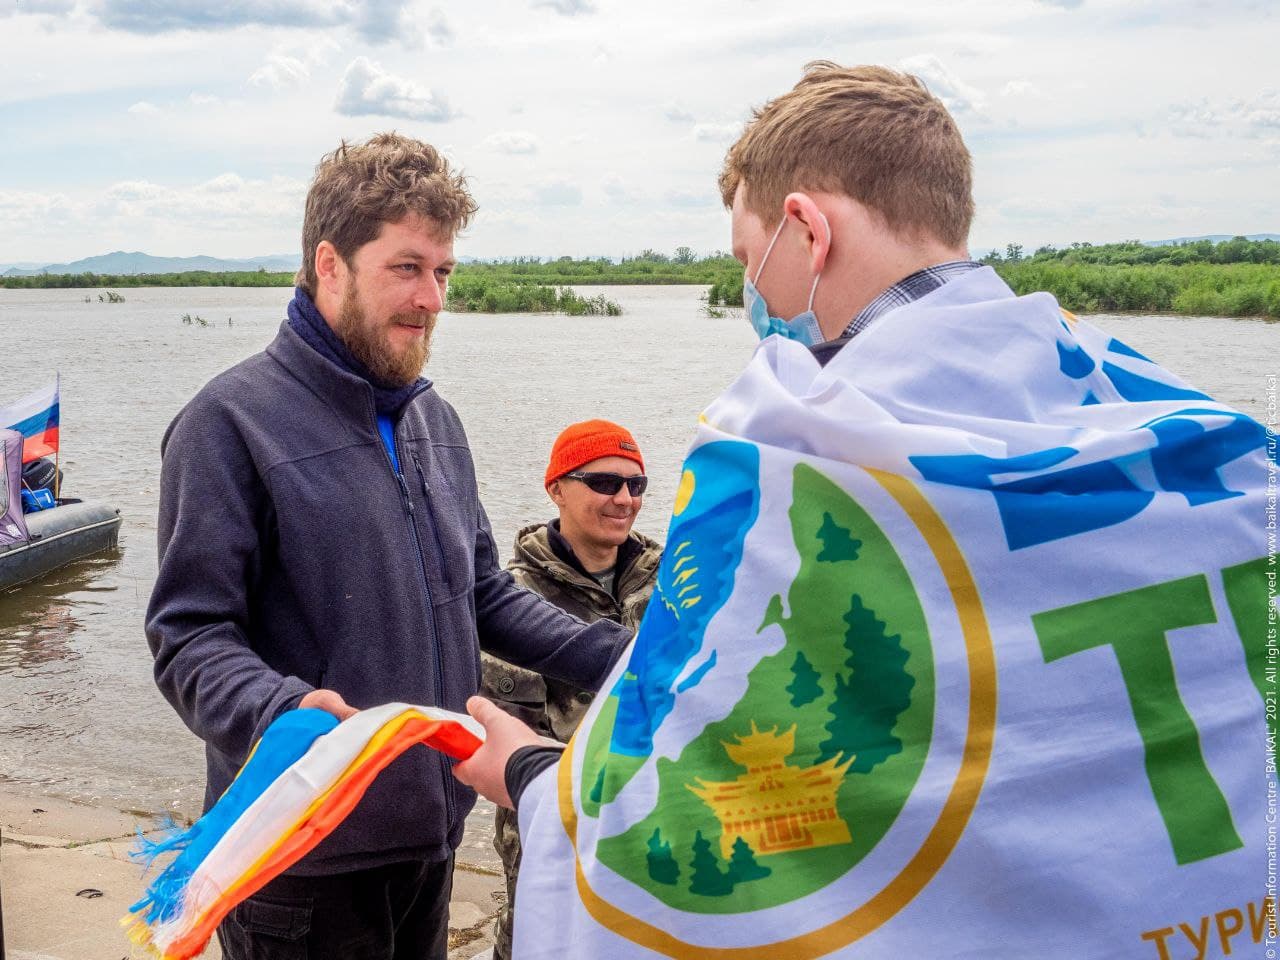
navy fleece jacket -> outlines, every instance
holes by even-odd
[[[213,379],[176,417],[165,436],[158,531],[159,569],[145,624],[158,686],[192,731],[207,743],[206,806],[222,794],[265,727],[314,688],[332,688],[357,708],[398,701],[462,711],[479,686],[479,646],[505,659],[588,688],[597,688],[631,636],[607,619],[589,627],[514,583],[501,568],[478,492],[471,454],[457,414],[432,388],[406,404],[393,433],[401,471],[396,473],[378,431],[371,387],[314,351],[286,323],[268,348]],[[406,859],[441,860],[458,844],[475,794],[454,780],[444,755],[415,746],[383,772],[348,819],[291,872],[326,875]]]

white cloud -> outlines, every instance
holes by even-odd
[[[1009,80],[1001,90],[1001,96],[1016,96],[1039,97],[1043,95],[1033,82],[1023,79]]]
[[[1073,217],[1079,216],[1082,212],[1077,205],[1063,200],[1044,198],[1013,197],[998,204],[997,209],[1000,215],[1009,220],[1034,222],[1048,220],[1066,221]]]
[[[624,200],[629,198],[629,189],[624,179],[616,173],[612,173],[605,176],[601,183],[601,187],[606,196],[616,201]]]
[[[354,11],[352,24],[360,37],[372,43],[381,44],[395,40],[408,49],[416,49],[422,46],[423,34],[411,13],[410,4],[404,0],[360,0],[350,6]]]
[[[144,180],[121,181],[111,185],[100,195],[82,203],[76,213],[81,217],[132,222],[197,220],[204,227],[215,229],[245,228],[272,222],[299,220],[307,184],[292,179],[248,180],[234,173],[228,173],[191,186],[175,187]]]
[[[342,48],[341,44],[331,36],[324,35],[319,37],[302,47],[300,56],[311,66],[325,65],[329,62],[332,54],[339,52]],[[288,52],[287,47],[281,52]]]
[[[670,103],[663,107],[664,118],[674,123],[693,123],[695,119],[694,115],[677,103]]]
[[[211,231],[253,232],[279,229],[279,224],[296,224],[300,219],[307,184],[289,178],[247,179],[232,172],[193,185],[173,186],[144,179],[120,181],[76,198],[60,192],[44,193],[0,190],[0,232],[20,231],[31,238],[43,234],[96,236],[98,231],[118,236],[154,236],[159,225],[181,229],[198,223],[201,238]],[[67,259],[99,252],[90,240],[87,249],[68,250],[65,257],[48,257],[47,261]]]
[[[427,19],[426,33],[437,46],[444,47],[451,45],[456,38],[455,30],[450,22],[439,8],[434,8]]]
[[[721,203],[719,196],[712,192],[696,190],[670,190],[663,196],[667,204],[673,207],[688,209],[713,206],[717,206]]]
[[[48,194],[33,192],[0,190],[0,231],[10,231],[20,227],[66,224],[74,216],[74,205],[65,194],[58,192]]]
[[[694,126],[692,135],[695,140],[716,143],[728,143],[736,139],[745,128],[742,122],[731,122],[729,123],[699,123]]]
[[[538,149],[538,140],[534,134],[526,131],[501,131],[488,136],[484,142],[485,146],[498,152],[508,154],[535,154]]]
[[[195,106],[206,106],[218,104],[222,101],[218,96],[199,92],[192,92],[189,96],[189,102]]]
[[[531,5],[536,8],[541,7],[549,8],[564,16],[574,16],[582,14],[591,14],[598,11],[594,0],[532,0]]]
[[[338,113],[348,116],[378,115],[431,122],[445,122],[457,116],[444,97],[409,80],[386,72],[379,64],[364,57],[357,57],[348,67],[340,82],[335,107]]]
[[[138,101],[127,108],[127,112],[133,115],[140,116],[151,116],[159,114],[162,111],[154,104],[147,101]]]
[[[222,194],[233,193],[244,189],[246,183],[242,177],[234,173],[225,173],[195,187],[198,192],[205,193]]]
[[[250,75],[247,81],[249,85],[257,87],[266,87],[277,90],[295,86],[300,87],[310,79],[310,70],[307,64],[295,57],[276,54],[268,55],[267,61]]]
[[[76,0],[20,0],[11,6],[5,3],[5,9],[0,13],[0,17],[19,14],[44,15],[55,15],[59,16],[71,13],[76,4]]]
[[[306,44],[290,43],[276,45],[268,55],[265,62],[249,76],[247,83],[252,86],[277,90],[293,87],[302,87],[310,80],[313,68],[327,64],[332,54],[340,50],[342,45],[330,37],[324,36]]]
[[[1079,7],[1083,4],[1084,0],[1036,0],[1043,5],[1054,7],[1061,9],[1074,9]]]
[[[963,82],[951,74],[938,57],[932,54],[920,54],[903,59],[899,65],[903,71],[915,75],[925,82],[932,93],[939,97],[951,112],[959,116],[968,114],[983,115],[985,111],[985,97],[979,90]]]
[[[411,14],[411,0],[361,0],[357,2],[332,2],[328,0],[224,0],[214,3],[198,0],[102,0],[86,7],[86,11],[108,27],[134,33],[151,35],[175,31],[210,31],[227,30],[250,25],[299,29],[317,29],[346,25],[371,44],[384,44],[394,40],[409,48],[421,45],[421,34]],[[38,0],[45,6],[68,5],[65,0]]]
[[[153,34],[176,30],[215,30],[232,28],[251,24],[277,26],[315,27],[335,25],[351,15],[347,8],[317,0],[267,0],[263,3],[252,0],[223,0],[217,4],[200,0],[104,0],[88,9],[106,26],[131,32]]]
[[[549,206],[573,206],[580,205],[582,201],[582,190],[578,184],[566,179],[561,178],[546,181],[534,187],[534,195],[537,202],[542,205]]]
[[[1248,100],[1236,99],[1214,102],[1207,98],[1175,105],[1169,109],[1165,129],[1177,136],[1187,137],[1216,138],[1226,135],[1247,138],[1268,138],[1280,134],[1280,93],[1274,90],[1265,90]]]

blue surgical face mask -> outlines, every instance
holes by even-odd
[[[788,218],[784,215],[767,248],[754,278],[744,278],[743,297],[748,317],[760,340],[775,334],[810,347],[825,342],[813,308],[814,299],[821,274],[815,276],[806,311],[789,320],[773,316],[756,285],[771,252]],[[832,240],[829,223],[823,214],[823,221],[828,233],[828,243]]]

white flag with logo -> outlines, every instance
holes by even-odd
[[[1274,922],[1275,780],[1265,717],[1275,709],[1274,515],[1274,439],[1256,422],[1190,387],[1119,341],[1063,312],[1047,294],[1016,298],[990,269],[980,269],[885,317],[822,367],[799,345],[770,337],[738,380],[706,411],[682,474],[657,587],[640,631],[559,764],[528,787],[519,808],[524,852],[516,905],[516,958],[676,957],[715,960],[794,958],[1175,958],[1264,955]]]

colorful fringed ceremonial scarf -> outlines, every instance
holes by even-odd
[[[390,704],[362,711],[340,724],[330,714],[309,708],[287,712],[270,725],[234,782],[208,813],[187,830],[160,841],[143,841],[139,857],[148,863],[163,855],[178,852],[122,921],[133,940],[164,960],[183,960],[198,955],[228,912],[310,851],[343,821],[381,770],[414,744],[423,743],[459,760],[470,756],[483,741],[484,731],[472,718],[437,708]]]
[[[985,267],[881,318],[821,367],[805,348],[771,336],[742,375],[707,411],[685,463],[655,590],[637,636],[558,764],[526,787],[518,811],[524,851],[515,914],[515,956],[521,960],[809,960],[817,957],[1096,960],[1262,955],[1262,939],[1274,935],[1275,758],[1265,721],[1276,709],[1275,437],[1255,421],[1198,391],[1098,328],[1064,313],[1047,293],[1018,298]]]

